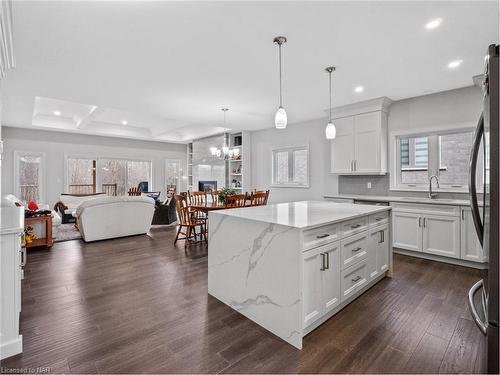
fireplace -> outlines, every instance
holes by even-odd
[[[201,191],[209,192],[212,190],[217,190],[217,181],[199,181],[198,184],[198,190]]]

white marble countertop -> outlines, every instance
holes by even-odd
[[[0,207],[1,214],[0,215],[1,218],[0,223],[0,234],[5,235],[5,234],[20,233],[24,231],[24,207]]]
[[[337,194],[339,195],[325,195],[324,198],[346,199],[361,200],[379,202],[389,202],[412,203],[439,204],[443,205],[470,206],[470,200],[457,199],[435,198],[431,199],[426,197],[410,197],[388,196],[355,195]]]
[[[347,220],[384,211],[392,209],[388,206],[357,205],[349,203],[340,203],[324,201],[299,201],[297,202],[291,202],[252,207],[239,208],[215,211],[210,212],[209,215],[222,215],[241,218],[303,229]]]

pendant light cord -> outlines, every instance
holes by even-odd
[[[282,55],[281,51],[282,45],[280,42],[279,47],[279,72],[280,90],[279,100],[280,104],[280,109],[282,106],[282,65],[281,61],[282,59]]]
[[[331,124],[332,120],[332,83],[332,73],[330,70],[329,75],[329,112],[329,121]]]

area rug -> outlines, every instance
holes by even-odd
[[[77,239],[81,239],[81,235],[77,228],[75,227],[74,223],[68,223],[66,224],[61,224],[58,228],[58,232],[57,236],[54,240],[54,242],[59,242],[73,240]]]

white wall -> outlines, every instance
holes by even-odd
[[[329,143],[325,137],[326,118],[290,125],[284,130],[270,129],[252,132],[252,184],[254,188],[265,189],[270,189],[270,203],[303,200],[320,200],[325,193],[336,194],[338,187],[337,177],[329,173],[330,163],[330,154]],[[281,147],[300,146],[309,145],[310,154],[309,156],[310,188],[270,188],[272,177],[272,150]]]
[[[405,130],[416,131],[420,128],[427,128],[436,126],[451,125],[466,122],[477,122],[482,109],[482,90],[476,86],[469,87],[401,100],[393,102],[389,109],[389,115],[388,119],[389,129],[389,133],[392,131]]]
[[[14,167],[13,162],[15,150],[25,151],[42,152],[46,153],[45,189],[46,203],[52,205],[57,201],[60,194],[65,191],[64,178],[65,155],[86,155],[96,157],[128,158],[152,161],[152,186],[150,190],[165,192],[165,159],[181,159],[181,169],[186,172],[186,145],[177,144],[131,140],[98,136],[80,135],[67,133],[6,127],[4,125],[2,132],[4,143],[4,150],[2,164],[1,177],[2,194],[14,193]],[[186,190],[185,181],[183,185],[180,189]]]

